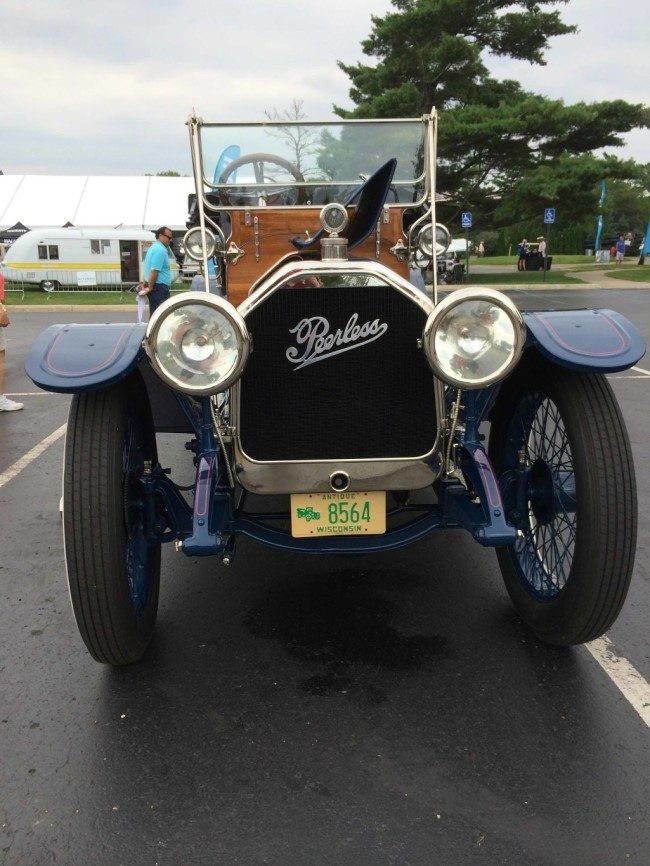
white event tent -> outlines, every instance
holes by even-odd
[[[102,227],[154,229],[165,224],[176,231],[185,230],[188,210],[188,195],[195,190],[192,177],[124,176],[70,176],[0,175],[0,230],[20,223],[29,228],[71,225],[79,228]]]

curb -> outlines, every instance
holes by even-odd
[[[564,283],[558,284],[549,283],[541,284],[483,284],[474,282],[467,284],[448,284],[438,285],[438,291],[449,292],[464,288],[487,288],[496,290],[501,292],[516,291],[562,291],[560,290],[573,291],[592,290],[603,287],[596,284],[590,283],[568,284]]]

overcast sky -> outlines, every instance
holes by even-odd
[[[0,69],[3,73],[0,118],[0,168],[7,174],[139,174],[169,169],[191,173],[185,121],[192,109],[208,120],[262,120],[265,109],[288,107],[294,97],[303,101],[309,120],[332,118],[332,102],[349,108],[349,80],[336,66],[338,58],[349,64],[363,58],[360,43],[371,31],[370,13],[382,14],[390,8],[389,0],[240,0],[226,3],[219,0],[110,0],[102,5],[79,0],[0,0]],[[609,0],[571,0],[563,9],[563,20],[580,25],[580,34],[554,39],[545,67],[495,59],[488,64],[498,77],[517,78],[527,90],[571,102],[623,98],[631,102],[650,101],[650,27],[647,0],[614,3]],[[616,154],[650,162],[650,131],[630,132],[627,145]]]

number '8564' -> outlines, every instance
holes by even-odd
[[[328,515],[329,523],[333,525],[341,523],[357,523],[361,521],[370,522],[370,503],[366,501],[361,508],[355,502],[333,502],[328,505]]]

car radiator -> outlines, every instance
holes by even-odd
[[[243,452],[255,461],[270,461],[415,458],[430,453],[436,439],[437,423],[432,374],[419,343],[428,314],[399,290],[386,285],[338,285],[314,288],[280,288],[250,311],[245,319],[252,338],[253,349],[240,384],[239,431]]]

